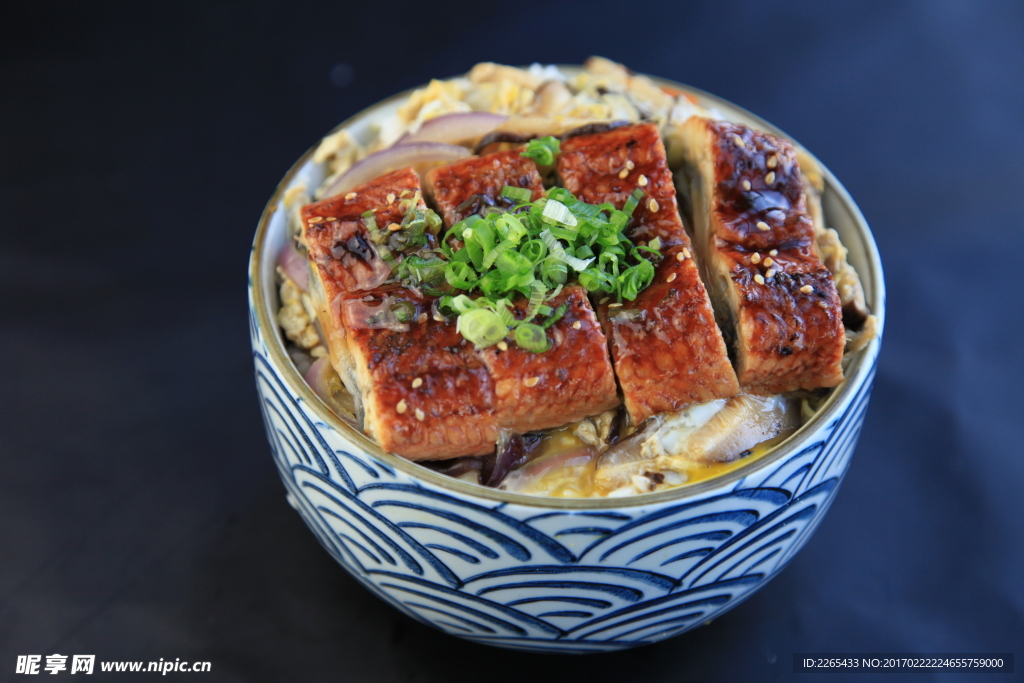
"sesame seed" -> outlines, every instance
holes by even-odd
[[[772,266],[774,262],[772,258],[770,257],[769,257],[764,259],[764,264],[767,268],[768,267]]]
[[[599,304],[604,304],[608,302],[609,298],[607,297],[603,297],[599,302]]]
[[[528,387],[532,387],[536,386],[539,382],[539,377],[534,376],[529,378],[524,381],[524,385]]]
[[[765,281],[764,277],[759,273],[754,276],[754,278],[755,282],[760,285],[764,285]]]
[[[828,309],[828,304],[824,301],[820,300],[819,303],[818,301],[819,305],[822,309]]]
[[[425,313],[421,313],[418,317],[418,321],[421,325],[427,321],[428,317],[427,313],[423,312]]]
[[[417,420],[422,422],[425,418],[425,414],[421,409],[417,408],[416,410],[415,408],[415,416]]]
[[[669,276],[666,280],[666,282],[670,283],[674,281],[677,277],[677,273],[673,273],[669,275]]]
[[[391,223],[388,227],[389,231],[393,232],[397,231],[401,229],[401,225],[397,223]]]
[[[773,277],[776,273],[775,269],[771,268],[770,268],[765,272],[765,277],[769,279]]]
[[[346,201],[350,201],[356,198],[358,194],[354,192],[350,192],[345,195],[345,199]]]
[[[627,160],[626,163],[626,168],[630,170],[634,169],[635,167],[635,163],[631,160]]]
[[[800,288],[800,292],[807,294],[811,293],[815,289],[810,285],[805,285]]]
[[[337,221],[337,218],[333,216],[328,216],[330,217],[327,217],[323,220],[330,222]]]
[[[396,406],[396,411],[400,414],[404,414],[407,410],[408,406],[406,401],[403,399],[398,402]]]
[[[772,154],[767,160],[767,165],[769,169],[775,169],[778,164],[778,159],[777,155]]]
[[[621,308],[624,304],[617,302],[613,303],[609,303],[608,308]]]
[[[434,321],[439,322],[443,322],[444,318],[440,315],[435,313],[432,317]]]
[[[508,343],[503,340],[497,342],[497,347],[503,352],[508,350]]]
[[[659,209],[659,205],[656,199],[651,198],[648,204],[648,208],[651,213],[657,212]]]
[[[395,195],[392,193],[390,193],[386,195],[386,197],[387,203],[390,204],[394,203],[395,199]]]
[[[762,221],[757,221],[756,226],[759,230],[766,231],[770,230],[770,226],[766,223]]]
[[[735,145],[742,148],[745,148],[745,144],[742,138],[738,135],[734,134],[732,139]]]
[[[761,262],[761,257],[759,253],[756,252],[751,255],[750,259],[751,263],[752,263],[756,264]]]
[[[572,324],[572,328],[578,331],[581,327],[581,321],[577,320]]]
[[[751,185],[750,181],[746,179],[742,180],[742,185],[745,191],[750,191],[752,186]]]
[[[629,170],[624,168],[619,172],[618,176],[621,180],[622,179],[626,178],[628,176]]]
[[[684,258],[689,258],[691,257],[691,253],[689,249],[684,247],[681,253],[684,255]]]
[[[771,171],[765,176],[764,181],[767,185],[771,185],[775,180],[775,172]]]
[[[676,254],[676,260],[681,262],[682,261],[686,259],[686,255],[684,253],[680,252]]]
[[[637,180],[637,184],[642,187],[647,186],[648,182],[648,180],[646,176],[642,174],[641,174]]]
[[[413,389],[420,388],[418,387],[422,386],[423,382],[422,378],[417,377],[413,380],[412,385],[411,385]]]
[[[769,251],[769,254],[772,256],[777,256],[778,252],[778,250],[777,249],[773,249]]]
[[[311,224],[317,224],[323,222],[323,217],[314,217],[307,221]]]

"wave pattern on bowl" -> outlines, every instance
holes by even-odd
[[[874,367],[834,420],[820,426],[807,447],[740,480],[727,492],[715,491],[679,502],[629,506],[614,510],[564,510],[476,499],[439,488],[379,462],[356,456],[359,446],[320,419],[305,401],[294,396],[272,364],[257,320],[249,317],[260,402],[271,447],[291,502],[331,555],[369,589],[409,616],[449,633],[480,642],[537,651],[585,652],[632,647],[675,636],[728,610],[782,568],[824,516],[853,452],[869,397]]]

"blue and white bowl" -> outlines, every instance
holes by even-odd
[[[259,398],[270,446],[289,499],[327,551],[363,585],[403,613],[451,634],[485,644],[527,650],[577,653],[614,650],[656,642],[706,623],[745,599],[781,571],[819,524],[837,492],[857,441],[871,390],[880,338],[870,343],[850,364],[845,382],[810,422],[769,454],[716,479],[657,493],[607,499],[561,499],[512,494],[452,479],[385,452],[333,412],[311,390],[289,360],[273,313],[278,308],[273,259],[286,241],[287,225],[281,197],[297,182],[313,188],[324,176],[309,152],[301,158],[280,183],[261,218],[253,246],[249,274],[250,329]],[[823,202],[828,225],[837,229],[864,283],[868,301],[881,326],[884,315],[884,283],[876,247],[863,216],[841,184],[822,166],[826,185]],[[732,119],[782,134],[768,123],[715,96],[657,78],[658,83],[689,92]],[[405,93],[367,109],[343,124],[357,137],[368,136],[371,123],[396,110]]]

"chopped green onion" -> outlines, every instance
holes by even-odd
[[[552,256],[564,262],[570,267],[579,272],[585,270],[593,259],[582,260],[568,254],[551,233],[546,229],[539,235],[548,247]]]
[[[547,293],[546,288],[541,282],[534,282],[530,296],[528,306],[524,320],[525,322],[529,322],[538,314]]]
[[[514,215],[508,214],[503,214],[498,217],[495,222],[496,228],[500,236],[516,244],[520,242],[522,238],[530,234],[523,225]]]
[[[567,280],[567,266],[562,262],[557,260],[552,257],[549,257],[541,263],[540,270],[540,277],[548,286],[565,284]]]
[[[542,216],[558,224],[570,227],[577,226],[577,221],[567,207],[559,201],[554,199],[549,199],[543,208]]]
[[[626,201],[623,207],[622,212],[629,216],[631,215],[639,204],[639,200],[643,198],[644,192],[638,188],[637,188]]]
[[[409,301],[398,301],[391,306],[391,311],[398,322],[407,322],[415,316],[416,310],[415,305]]]
[[[485,256],[483,263],[483,268],[486,269],[490,268],[498,257],[507,250],[512,248],[516,245],[509,241],[505,241],[500,243]]]
[[[519,247],[519,252],[534,265],[547,256],[548,250],[547,246],[542,240],[536,239],[531,239]]]
[[[583,286],[590,292],[604,291],[610,293],[615,290],[616,279],[610,275],[596,268],[589,268],[579,274],[579,282]]]
[[[414,285],[437,285],[444,281],[445,261],[439,258],[432,258],[428,259],[417,255],[409,255],[399,265],[397,272],[400,278]],[[383,259],[388,260],[383,251],[386,247],[378,247]],[[394,257],[388,251],[388,256]]]
[[[520,325],[515,329],[514,338],[518,346],[528,351],[536,353],[544,352],[548,349],[549,345],[545,330],[541,326],[530,323],[525,323]]]
[[[564,316],[568,309],[568,302],[563,302],[544,322],[541,326],[545,329],[549,328]]]
[[[503,339],[508,333],[508,329],[498,314],[488,309],[478,308],[464,313],[459,316],[456,329],[467,339],[479,347],[486,347],[495,344]]]
[[[478,280],[475,276],[476,274],[472,267],[468,264],[457,261],[452,261],[447,264],[445,268],[445,279],[450,285],[459,289],[471,290]]]
[[[520,155],[532,159],[542,166],[549,166],[553,164],[556,156],[560,151],[560,143],[558,139],[550,136],[530,140],[525,151]]]
[[[522,188],[506,185],[502,189],[500,196],[510,198],[520,203],[528,203],[532,197],[532,191],[527,188]]]
[[[410,202],[398,231],[380,231],[371,211],[362,217],[379,253],[394,269],[393,278],[439,297],[438,308],[446,316],[457,316],[457,324],[464,337],[478,346],[489,346],[511,334],[520,347],[538,353],[550,347],[545,330],[556,324],[569,310],[566,302],[553,309],[550,304],[573,277],[591,293],[614,296],[618,301],[633,300],[652,282],[662,240],[654,238],[645,247],[634,246],[624,233],[644,194],[639,190],[631,194],[621,211],[608,203],[593,205],[580,201],[564,188],[552,188],[534,202],[529,189],[505,186],[501,195],[517,202],[513,213],[498,207],[488,207],[484,216],[474,214],[450,227],[436,245],[431,235],[439,236],[440,219],[432,212]],[[402,322],[415,313],[404,305],[394,308],[390,315]],[[553,160],[558,148],[533,141],[534,151],[546,149]]]
[[[502,299],[495,303],[495,307],[496,313],[498,314],[506,328],[513,328],[516,324],[516,320],[510,308],[510,303],[508,299]]]

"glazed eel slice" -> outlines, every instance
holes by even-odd
[[[450,227],[471,214],[483,214],[490,205],[509,209],[515,202],[499,195],[505,185],[532,190],[531,201],[540,198],[544,191],[539,173],[535,164],[531,159],[521,156],[522,147],[477,157],[472,157],[432,169],[426,176],[428,188],[441,212],[446,226]]]
[[[696,245],[706,272],[722,328],[732,338],[738,378],[745,392],[766,395],[795,390],[837,386],[843,379],[841,364],[845,341],[841,305],[833,277],[820,258],[805,195],[804,183],[793,146],[783,139],[739,125],[692,116],[682,127],[681,141],[688,164],[686,174],[693,206]]]
[[[519,348],[510,337],[497,345],[478,350],[494,380],[499,427],[519,433],[555,427],[617,407],[620,403],[605,337],[584,289],[577,285],[568,285],[548,304],[554,310],[566,304],[565,314],[547,330],[550,349],[539,354]],[[484,212],[490,206],[507,207],[499,193],[505,185],[530,189],[532,201],[544,195],[541,179],[533,160],[522,156],[520,148],[462,160],[433,169],[426,177],[447,228],[471,214]],[[528,307],[526,299],[519,296],[514,302],[513,315],[521,319]]]
[[[381,288],[368,293],[346,295],[339,307],[365,411],[364,431],[386,450],[413,460],[443,459],[465,455],[484,455],[494,450],[498,434],[494,383],[487,367],[474,349],[456,330],[455,323],[432,313],[433,300],[411,289],[396,286]]]
[[[552,428],[615,408],[620,405],[606,339],[591,306],[585,289],[576,283],[563,288],[560,294],[546,304],[555,309],[566,305],[564,315],[546,331],[550,346],[546,352],[534,353],[519,347],[511,340],[478,351],[494,381],[499,425],[518,433]],[[515,304],[514,316],[521,319],[528,307],[528,302],[521,298]]]
[[[658,129],[654,124],[639,124],[591,134],[570,136],[563,141],[557,168],[566,188],[581,200],[594,204],[609,202],[620,209],[635,189],[640,188],[645,194],[634,214],[626,235],[635,243],[646,243],[657,236],[664,256],[657,268],[654,280],[633,302],[605,302],[598,305],[599,316],[611,343],[611,354],[628,413],[634,425],[658,413],[735,395],[738,390],[737,380],[692,253],[692,247],[679,216],[675,190]]]
[[[385,175],[345,193],[302,207],[304,237],[314,276],[310,282],[321,328],[326,338],[332,364],[361,407],[364,431],[384,449],[414,460],[484,454],[492,451],[497,437],[493,385],[487,370],[457,332],[453,323],[433,314],[433,301],[413,291],[383,284],[391,272],[376,250],[362,221],[363,212],[372,211],[377,225],[383,227],[403,220],[399,202],[420,190],[419,178],[409,167]]]

